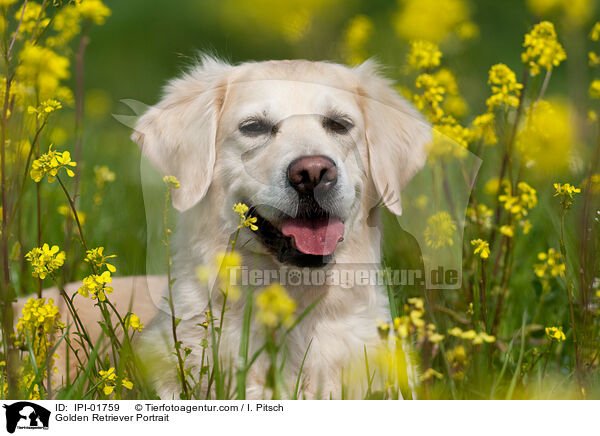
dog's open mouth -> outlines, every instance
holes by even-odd
[[[280,262],[303,267],[320,267],[332,262],[334,253],[339,242],[343,241],[344,225],[340,219],[327,213],[319,207],[306,209],[295,217],[286,217],[282,220],[280,225],[275,225],[258,213],[256,207],[251,207],[248,213],[257,218],[258,229],[255,233],[259,239]]]

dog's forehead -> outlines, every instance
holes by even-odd
[[[348,112],[352,115],[358,115],[357,92],[357,83],[349,69],[341,68],[336,68],[332,65],[304,61],[301,68],[290,68],[289,64],[280,64],[258,63],[248,66],[238,73],[229,83],[228,98],[230,111],[237,115],[254,112],[267,112],[273,115],[284,117],[302,113],[311,114],[324,114],[332,110]],[[283,68],[277,68],[277,65],[283,65]]]

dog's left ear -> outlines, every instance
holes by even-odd
[[[418,111],[398,94],[391,81],[380,76],[377,71],[377,65],[372,61],[368,61],[355,68],[361,84],[360,95],[365,123],[366,138],[368,149],[369,169],[376,188],[386,207],[394,214],[401,215],[402,209],[400,196],[401,191],[406,184],[424,164],[426,159],[426,146],[431,140],[431,128]]]
[[[173,206],[180,211],[185,211],[193,206],[204,197],[211,183],[216,155],[216,140],[218,121],[226,88],[226,76],[233,66],[205,56],[200,64],[181,77],[170,82],[165,88],[163,98],[140,117],[136,124],[132,138],[140,147],[145,157],[164,175],[174,175],[182,185],[173,191]]]

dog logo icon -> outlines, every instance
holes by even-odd
[[[6,413],[6,428],[9,433],[14,433],[17,428],[22,429],[48,429],[51,412],[43,407],[39,405],[30,402],[22,401],[7,405],[3,405]]]

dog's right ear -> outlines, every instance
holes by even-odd
[[[227,87],[227,75],[233,66],[208,57],[203,57],[200,65],[196,66],[182,77],[172,81],[165,87],[163,96],[159,103],[149,109],[137,121],[132,138],[140,147],[144,156],[164,175],[173,175],[180,181],[181,187],[173,191],[173,206],[180,211],[185,211],[193,206],[204,197],[211,183],[216,155],[216,141],[218,121]]]

